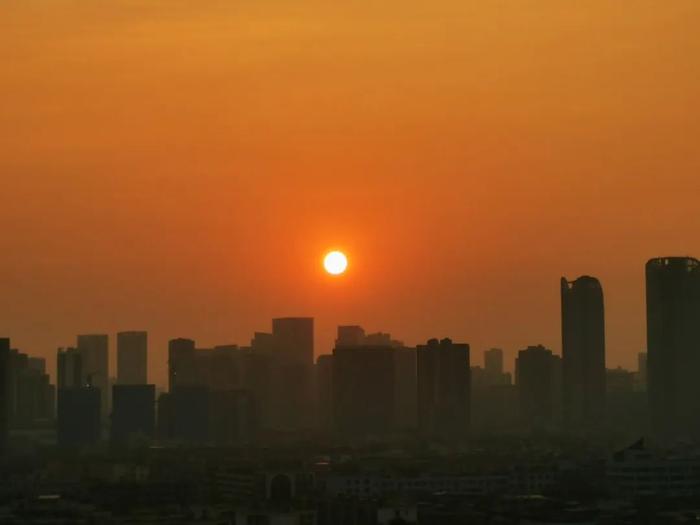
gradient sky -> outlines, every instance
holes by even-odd
[[[336,324],[360,323],[370,330],[385,330],[413,345],[434,335],[472,343],[472,363],[481,364],[485,347],[503,346],[509,367],[517,349],[540,342],[560,352],[558,278],[592,274],[603,282],[607,308],[608,366],[635,366],[635,354],[645,347],[643,266],[652,255],[700,255],[700,3],[696,0],[488,0],[293,1],[289,0],[112,0],[108,2],[3,0],[0,6],[0,332],[29,354],[46,356],[53,372],[56,347],[72,344],[76,333],[149,329],[152,379],[165,383],[166,339],[189,335],[203,346],[231,342],[247,343],[254,330],[268,329],[271,316],[310,315],[317,317],[317,353],[329,352]],[[320,270],[324,250],[344,248],[352,261],[349,274],[332,279]]]

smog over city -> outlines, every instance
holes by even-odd
[[[536,0],[330,1],[236,0],[2,0],[0,9],[0,524],[402,525],[669,524],[700,521],[700,260],[700,4],[695,0],[586,1]]]

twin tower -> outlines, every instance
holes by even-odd
[[[646,265],[646,310],[648,366],[648,389],[651,432],[657,440],[668,443],[700,439],[700,260],[686,257],[665,257],[650,259]],[[573,431],[594,430],[604,419],[606,387],[605,382],[605,329],[603,291],[599,281],[594,277],[584,276],[572,282],[561,279],[563,395],[563,416],[566,427]]]

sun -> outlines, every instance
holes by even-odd
[[[347,270],[348,262],[346,255],[340,251],[331,251],[325,255],[323,264],[326,272],[332,275],[341,275]]]

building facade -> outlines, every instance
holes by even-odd
[[[657,438],[663,441],[700,438],[700,338],[700,260],[678,256],[652,259],[646,264],[647,356],[648,392],[649,397],[652,431]]]
[[[602,287],[598,279],[588,276],[583,276],[569,283],[566,278],[561,278],[562,381],[562,409],[563,423],[568,430],[578,432],[589,430],[600,425],[603,420],[606,394],[605,337],[604,305]]]
[[[117,333],[117,383],[121,385],[145,385],[148,383],[147,376],[147,353],[148,341],[147,332],[143,331],[130,331]]]

